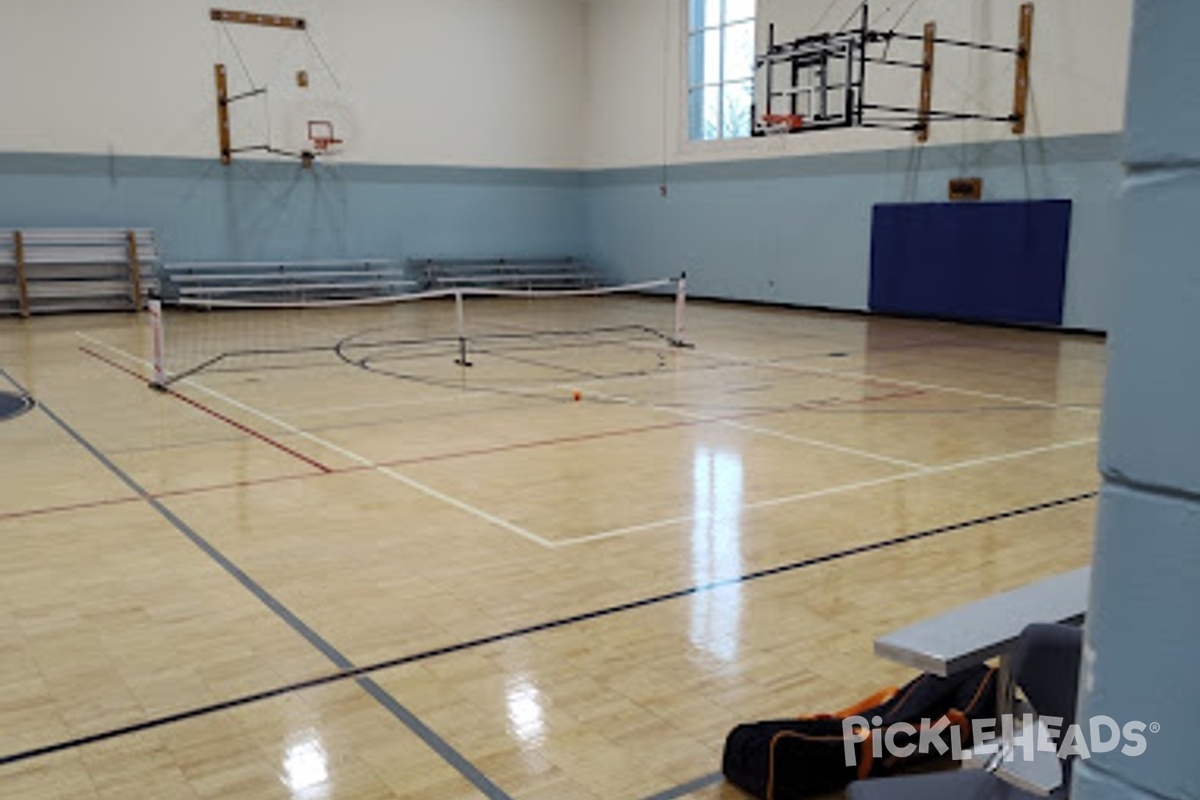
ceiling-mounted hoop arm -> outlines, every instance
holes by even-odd
[[[866,104],[865,108],[869,111],[877,111],[898,116],[881,121],[894,121],[898,119],[911,119],[918,124],[923,118],[930,122],[947,121],[978,121],[1002,123],[1012,123],[1012,117],[975,112],[962,112],[930,108],[926,109],[903,106],[894,106],[879,104]]]
[[[1001,54],[1015,54],[1019,53],[1019,48],[940,37],[934,35],[933,40],[936,45],[961,48]],[[890,31],[877,34],[881,40],[894,39],[917,42],[924,42],[926,37],[921,35]]]
[[[295,153],[275,148],[268,144],[233,147],[232,139],[230,106],[234,103],[267,93],[266,87],[260,87],[235,95],[229,95],[227,70],[224,64],[216,64],[214,68],[214,76],[216,92],[219,144],[222,164],[228,165],[232,163],[234,155],[243,153],[260,152],[299,158],[307,163],[305,153]]]
[[[254,152],[263,152],[275,155],[298,158],[306,168],[311,167],[316,154],[308,150],[297,152],[276,148],[269,144],[233,147],[230,106],[236,102],[267,94],[267,87],[256,87],[235,95],[230,95],[228,89],[228,74],[225,64],[217,63],[214,67],[214,78],[216,93],[216,109],[221,163],[226,166],[231,165],[235,154]],[[307,32],[307,21],[302,18],[225,9],[211,8],[209,17],[213,22],[251,25]]]

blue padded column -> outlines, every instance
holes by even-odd
[[[1161,724],[1161,733],[1146,733],[1146,753],[1132,758],[1117,750],[1082,761],[1075,770],[1073,800],[1200,798],[1200,767],[1195,743],[1200,739],[1200,317],[1200,3],[1195,0],[1136,0],[1125,154],[1128,173],[1122,194],[1123,250],[1116,291],[1117,311],[1110,340],[1110,362],[1101,445],[1102,490],[1080,704],[1080,722],[1096,715]]]

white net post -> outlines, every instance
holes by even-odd
[[[167,372],[165,362],[165,334],[161,299],[152,296],[148,301],[149,320],[152,343],[153,363],[153,379],[150,384],[153,389],[165,390],[167,383]]]
[[[689,345],[684,341],[685,326],[686,298],[686,288],[687,284],[686,271],[680,275],[676,283],[675,321],[673,345],[677,347],[685,347]]]
[[[456,290],[454,294],[456,311],[456,318],[459,352],[459,356],[456,363],[463,367],[470,367],[472,363],[468,360],[464,302],[463,293],[461,290]]]

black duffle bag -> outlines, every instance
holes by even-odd
[[[852,781],[899,772],[941,754],[940,748],[920,745],[923,732],[927,743],[935,735],[948,747],[953,737],[963,748],[969,745],[973,719],[988,719],[995,716],[996,671],[981,665],[944,678],[925,674],[900,688],[888,688],[850,707],[828,714],[738,725],[726,737],[722,769],[728,781],[761,800],[795,800],[842,789]],[[905,756],[895,755],[896,751],[914,751]],[[865,727],[853,717],[869,721]],[[885,749],[880,746],[886,740],[890,746]]]

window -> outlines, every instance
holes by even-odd
[[[689,137],[694,140],[712,140],[750,136],[755,47],[755,0],[689,0],[688,65]]]

